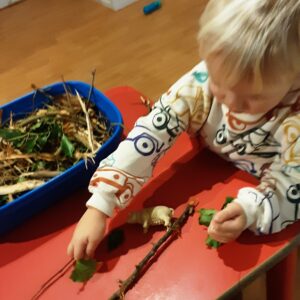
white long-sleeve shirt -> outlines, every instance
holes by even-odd
[[[247,219],[247,226],[256,232],[265,234],[277,232],[300,218],[299,206],[300,202],[300,91],[291,92],[282,100],[280,104],[266,114],[253,115],[230,112],[226,106],[218,103],[214,98],[209,89],[208,84],[209,79],[205,63],[201,62],[179,80],[155,103],[151,112],[146,116],[140,117],[126,139],[119,145],[118,149],[101,162],[90,182],[89,189],[92,195],[86,204],[100,210],[111,217],[115,207],[123,208],[128,205],[133,196],[139,192],[145,182],[151,177],[153,169],[157,161],[172,145],[180,134],[185,131],[193,135],[200,134],[209,148],[239,168],[248,172],[259,178],[260,184],[256,187],[247,187],[240,189],[235,200],[244,208]]]

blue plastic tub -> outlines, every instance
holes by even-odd
[[[87,169],[83,159],[59,175],[51,179],[39,187],[25,193],[11,202],[0,207],[0,235],[12,229],[39,212],[76,190],[83,187],[87,187],[90,178],[96,169],[100,161],[116,149],[120,141],[122,133],[122,117],[120,112],[114,104],[104,95],[101,92],[94,88],[92,93],[90,99],[108,120],[111,123],[120,124],[113,127],[113,134],[101,147],[98,151],[95,158],[95,164],[89,161]],[[2,120],[7,120],[12,112],[19,120],[26,113],[33,111],[34,109],[43,107],[49,100],[40,93],[37,93],[33,102],[34,91],[0,107],[3,113]],[[88,98],[91,89],[90,85],[82,82],[74,81],[65,82],[73,93],[76,88],[81,96]],[[63,94],[65,91],[62,83],[55,83],[42,89],[53,95]]]

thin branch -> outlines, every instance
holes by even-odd
[[[66,264],[51,277],[42,285],[38,291],[31,299],[32,300],[36,300],[40,298],[46,291],[48,289],[59,279],[67,273],[69,269],[73,266],[74,262],[74,259],[70,259]]]
[[[142,102],[147,108],[150,113],[152,110],[152,104],[150,100],[149,99],[145,99],[143,96],[140,96],[140,99]]]
[[[94,89],[94,82],[96,73],[96,69],[95,68],[92,72],[92,80],[91,87],[89,91],[89,94],[87,100],[89,102]]]
[[[23,192],[29,190],[31,190],[43,184],[45,182],[41,180],[27,180],[29,181],[25,181],[17,183],[12,185],[8,185],[0,186],[0,195],[13,194]]]
[[[88,138],[89,142],[91,148],[93,153],[95,152],[95,151],[93,140],[93,131],[92,131],[90,119],[88,113],[86,109],[86,107],[81,98],[77,90],[75,90],[78,100],[81,106],[86,118]]]
[[[57,156],[54,155],[50,153],[40,153],[22,154],[13,154],[8,156],[2,155],[0,152],[0,161],[11,160],[26,159],[30,158],[41,159],[47,161],[53,161],[57,160]],[[63,159],[62,157],[61,160]]]
[[[23,177],[40,178],[47,177],[51,178],[56,176],[62,173],[61,171],[55,171],[43,170],[39,170],[41,171],[29,172],[25,173],[21,173],[20,177],[21,176]]]
[[[136,265],[135,269],[132,273],[126,280],[122,281],[120,279],[120,285],[119,290],[114,293],[108,300],[113,300],[124,299],[125,294],[128,290],[139,278],[143,270],[146,266],[149,261],[157,252],[160,247],[171,237],[179,233],[181,228],[186,222],[189,217],[194,213],[196,205],[194,201],[190,201],[184,211],[179,218],[174,221],[163,236],[159,239],[157,243],[154,244],[152,248],[145,257],[141,260],[139,264]]]
[[[32,89],[36,90],[35,91],[40,93],[50,100],[53,101],[54,99],[54,97],[50,94],[46,92],[42,89],[38,88],[35,84],[31,84]]]
[[[44,109],[40,109],[37,113],[25,119],[22,119],[16,122],[16,124],[20,127],[24,126],[33,122],[43,117],[50,116],[54,116],[57,118],[61,117],[62,118],[66,118],[70,117],[71,114],[66,110],[56,110],[48,111]]]

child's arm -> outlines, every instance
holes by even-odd
[[[94,209],[109,217],[113,215],[115,207],[123,208],[127,206],[134,195],[138,193],[146,181],[151,177],[153,169],[158,160],[172,145],[178,136],[184,131],[193,133],[200,129],[204,123],[210,110],[211,100],[206,87],[207,75],[204,63],[199,65],[184,76],[176,83],[155,104],[151,112],[146,116],[139,118],[126,139],[120,143],[118,149],[102,161],[90,181],[89,190],[93,194],[87,203],[88,209],[86,213],[81,219],[76,228],[74,235],[70,244],[68,253],[78,259],[85,255],[90,256],[101,240],[103,236],[102,228],[105,228],[105,218],[99,218],[89,211]]]
[[[226,240],[228,241],[234,239],[246,228],[253,230],[257,234],[269,234],[278,232],[287,226],[297,221],[300,217],[300,128],[300,115],[296,115],[286,118],[278,130],[281,135],[281,155],[277,157],[271,165],[264,171],[260,185],[255,188],[244,188],[240,190],[237,197],[234,201],[235,207],[230,206],[215,215],[215,222],[212,222],[209,231],[213,238],[226,239],[230,234],[232,238]],[[236,226],[230,227],[230,223]]]
[[[281,231],[282,229],[298,220],[300,217],[299,209],[300,201],[300,115],[295,114],[285,119],[282,123],[279,129],[281,146],[281,155],[277,157],[271,165],[264,171],[260,184],[256,189],[248,188],[242,189],[239,193],[237,202],[242,205],[247,215],[247,225],[251,226],[254,231],[259,234],[269,234]]]
[[[143,185],[152,175],[153,169],[157,162],[173,144],[177,138],[184,130],[193,133],[201,128],[207,117],[211,104],[211,100],[204,90],[204,82],[199,82],[192,71],[188,73],[172,86],[170,90],[161,97],[155,104],[151,112],[146,116],[139,118],[134,127],[123,142],[121,142],[117,150],[100,163],[100,166],[94,174],[90,182],[89,189],[93,194],[87,204],[100,210],[109,216],[112,216],[115,206],[121,208],[126,207],[134,195],[138,193]],[[197,68],[204,68],[200,63]]]

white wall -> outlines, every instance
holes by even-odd
[[[7,6],[20,1],[22,0],[0,0],[0,9]]]

